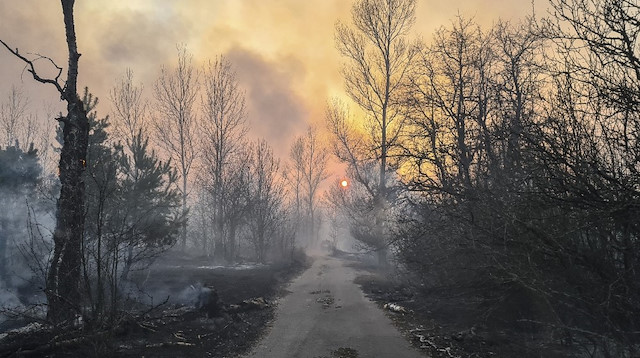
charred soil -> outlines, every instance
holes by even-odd
[[[549,332],[528,327],[500,313],[501,307],[489,307],[487,300],[469,289],[458,289],[426,290],[422,287],[413,285],[399,274],[381,270],[355,262],[353,266],[359,269],[362,274],[355,279],[366,295],[382,308],[411,343],[435,358],[472,357],[517,357],[528,358],[541,357],[550,358],[571,356],[569,351]]]
[[[132,308],[114,326],[89,330],[83,328],[56,330],[42,325],[22,333],[9,334],[0,340],[0,357],[44,356],[57,357],[229,357],[242,355],[259,339],[274,316],[277,298],[285,294],[284,285],[309,266],[308,262],[297,261],[291,264],[224,267],[207,266],[207,259],[179,258],[152,267],[151,271],[134,275],[134,281],[144,287],[143,291],[153,298],[154,309],[143,306]],[[208,302],[202,302],[202,292],[207,293]],[[185,297],[186,293],[193,297]]]

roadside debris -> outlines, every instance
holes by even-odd
[[[414,329],[409,332],[413,335],[413,339],[417,339],[420,344],[420,349],[425,349],[431,347],[437,350],[438,348],[436,344],[431,340],[427,338],[424,334],[420,333],[424,331],[423,329]]]
[[[244,300],[239,304],[232,304],[227,307],[226,311],[231,313],[244,312],[252,310],[260,310],[265,309],[271,306],[271,305],[267,300],[262,297],[254,298]]]
[[[358,352],[354,349],[347,347],[341,347],[337,349],[332,351],[331,350],[331,355],[330,357],[326,356],[319,356],[316,358],[358,358],[360,357]]]
[[[412,339],[420,343],[419,347],[422,349],[426,349],[430,348],[438,352],[446,354],[447,357],[452,358],[460,358],[460,356],[453,354],[451,346],[445,347],[439,347],[434,341],[433,337],[429,337],[424,334],[425,329],[421,328],[410,329],[409,333],[412,335]]]
[[[328,308],[335,303],[335,299],[330,295],[326,295],[325,297],[317,298],[316,301],[317,303],[321,303],[323,307],[323,309],[327,309]]]
[[[359,356],[358,352],[354,349],[346,347],[341,347],[336,350],[332,352],[332,356],[336,358],[358,358]]]
[[[330,290],[315,290],[308,293],[313,295],[326,293],[326,294],[330,293]]]
[[[144,347],[149,348],[159,348],[174,347],[178,346],[179,347],[192,347],[196,345],[191,343],[185,342],[165,342],[161,343],[148,344]]]
[[[395,313],[406,314],[410,313],[409,310],[408,310],[402,306],[399,305],[394,303],[387,303],[382,307],[385,309]]]
[[[249,270],[263,268],[267,266],[266,264],[254,263],[244,263],[246,264],[224,265],[205,265],[197,267],[198,269],[205,270]],[[183,266],[177,266],[180,268]]]

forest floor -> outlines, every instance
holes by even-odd
[[[433,358],[494,358],[499,357],[510,358],[514,357],[525,358],[557,358],[570,356],[567,348],[560,345],[548,332],[524,329],[520,326],[501,319],[495,315],[487,314],[487,307],[471,294],[461,289],[438,292],[434,291],[429,292],[408,282],[402,275],[353,261],[351,265],[360,271],[355,281],[369,298],[374,301],[384,310],[404,336],[411,341],[414,346],[426,352]]]
[[[0,357],[46,356],[85,357],[232,357],[246,353],[263,334],[267,326],[273,320],[277,299],[286,294],[284,288],[289,281],[310,266],[309,262],[296,261],[292,264],[266,265],[240,265],[233,267],[211,266],[206,258],[198,259],[185,257],[164,260],[143,275],[134,276],[136,282],[144,285],[144,291],[153,297],[155,308],[141,317],[138,310],[131,309],[131,318],[123,318],[116,327],[88,332],[78,329],[59,332],[38,324],[31,324],[35,329],[26,330],[19,334],[0,334]],[[216,302],[198,302],[209,298],[210,287],[218,294]]]

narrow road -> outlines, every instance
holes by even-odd
[[[360,289],[353,281],[356,276],[354,269],[343,265],[343,261],[333,258],[320,257],[316,259],[312,267],[294,281],[287,289],[292,292],[282,299],[278,306],[276,319],[268,334],[246,358],[318,358],[342,356],[352,358],[377,358],[424,357],[411,347],[393,326],[389,318],[372,302],[366,298]]]

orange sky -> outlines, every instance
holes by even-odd
[[[286,155],[291,138],[303,131],[308,122],[320,122],[327,98],[344,93],[340,73],[341,59],[334,45],[333,33],[336,20],[349,21],[350,0],[149,0],[77,0],[76,5],[77,34],[80,52],[80,82],[103,100],[98,109],[101,114],[109,113],[108,91],[128,67],[133,69],[136,79],[144,84],[148,97],[161,64],[172,64],[176,55],[176,44],[185,43],[198,61],[203,62],[220,54],[226,54],[236,66],[241,83],[247,92],[249,118],[255,135],[269,139],[279,155]],[[52,57],[60,64],[66,64],[64,34],[59,0],[22,0],[18,1],[0,1],[0,37],[23,52],[35,52]],[[418,0],[415,31],[428,42],[435,28],[445,25],[458,13],[468,17],[474,16],[480,24],[489,25],[499,18],[516,20],[531,12],[532,0]],[[0,100],[4,101],[12,84],[23,86],[36,111],[46,103],[50,106],[60,106],[54,89],[35,84],[26,73],[21,77],[22,65],[3,49],[0,53]],[[547,0],[536,0],[537,13],[542,14]]]

